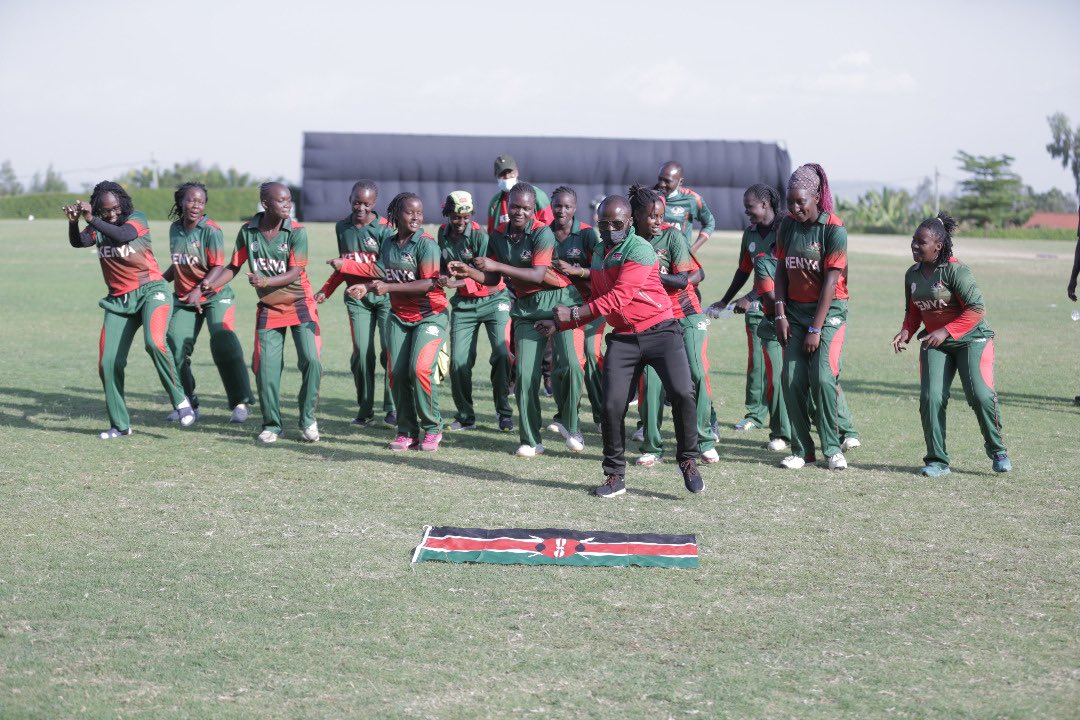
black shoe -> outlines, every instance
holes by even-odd
[[[384,419],[384,425],[396,428],[397,424],[397,417],[396,412],[391,411],[387,413]]]
[[[514,429],[514,425],[511,417],[507,416],[500,416],[498,419],[498,429],[503,432],[512,432]]]
[[[374,418],[372,416],[362,417],[358,416],[352,420],[350,424],[354,426],[362,427],[366,427],[371,423]]]
[[[613,475],[606,475],[605,482],[594,490],[595,495],[602,498],[608,498],[617,496],[625,493],[625,482],[623,476]]]
[[[689,492],[696,494],[702,492],[704,487],[703,480],[697,467],[696,460],[692,458],[679,463],[679,468],[684,481],[684,485]]]

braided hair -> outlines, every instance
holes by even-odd
[[[651,212],[656,202],[663,202],[664,198],[659,191],[640,184],[633,184],[628,190],[628,196],[630,203],[632,214],[643,212],[647,213]]]
[[[761,202],[767,202],[774,212],[774,215],[779,213],[780,203],[781,199],[778,191],[768,184],[760,183],[756,183],[748,188],[744,194],[745,196]]]
[[[90,200],[91,207],[94,215],[98,215],[100,211],[104,195],[108,194],[112,194],[116,197],[120,207],[120,220],[123,221],[134,212],[133,202],[130,196],[124,188],[116,182],[110,181],[101,181],[93,189]]]
[[[507,200],[509,205],[509,198],[514,195],[524,195],[532,197],[534,205],[534,207],[537,201],[536,189],[529,183],[524,181],[519,178],[518,182],[513,187],[508,194]]]
[[[391,226],[397,228],[398,215],[403,211],[406,202],[411,199],[421,200],[415,192],[399,192],[389,203],[386,210],[386,219]]]
[[[936,265],[947,261],[953,254],[953,243],[952,236],[958,225],[957,221],[942,210],[937,216],[926,219],[920,223],[916,232],[925,229],[943,244],[936,260]]]
[[[578,200],[576,192],[573,188],[566,186],[559,186],[551,193],[551,199],[553,203],[556,196],[563,194],[569,195],[574,200],[575,206]]]
[[[788,190],[799,189],[805,189],[818,194],[819,198],[817,205],[818,211],[831,213],[833,209],[833,199],[827,176],[821,165],[814,163],[800,165],[792,174],[788,183]]]
[[[350,193],[350,199],[361,191],[368,190],[372,192],[377,198],[378,192],[378,187],[374,180],[366,179],[359,179],[352,187]]]
[[[181,205],[185,198],[188,191],[193,189],[197,189],[201,190],[208,201],[208,194],[206,186],[203,183],[195,181],[190,181],[184,183],[177,188],[174,194],[174,204],[169,213],[169,218],[178,220],[182,217],[183,213]]]

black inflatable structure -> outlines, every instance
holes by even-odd
[[[625,193],[630,183],[654,184],[661,164],[674,159],[684,166],[685,184],[699,193],[713,212],[717,229],[740,229],[746,226],[741,194],[749,186],[760,181],[781,189],[792,169],[789,153],[776,144],[752,141],[691,140],[649,140],[547,137],[492,137],[310,132],[304,134],[302,216],[307,221],[334,221],[349,215],[348,194],[355,180],[368,177],[379,184],[379,213],[396,193],[408,189],[423,198],[426,222],[441,222],[440,208],[447,193],[460,189],[471,192],[477,204],[476,220],[484,224],[488,202],[497,191],[493,170],[494,158],[507,153],[516,159],[522,178],[550,193],[559,185],[570,185],[578,194],[578,218],[591,219],[590,200],[601,194]]]

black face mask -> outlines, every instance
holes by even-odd
[[[599,233],[604,242],[611,245],[619,243],[626,239],[628,237],[630,229],[628,225],[619,231],[607,230],[609,231],[600,230]]]

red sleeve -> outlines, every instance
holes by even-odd
[[[319,292],[321,292],[328,298],[330,297],[338,286],[343,283],[345,279],[344,274],[340,271],[334,271],[321,288]]]
[[[382,271],[377,264],[377,256],[372,253],[359,253],[361,260],[349,259],[344,260],[341,267],[340,272],[346,274],[369,278],[379,279],[384,276]]]
[[[612,288],[607,292],[591,300],[587,306],[594,316],[605,316],[619,308],[625,308],[631,303],[634,293],[645,284],[651,273],[656,271],[656,265],[647,265],[631,262],[625,262],[620,268],[618,276]]]
[[[553,211],[550,206],[536,211],[534,217],[536,225],[550,226],[554,219]]]
[[[909,300],[908,306],[903,323],[902,328],[908,331],[910,337],[914,337],[922,323],[921,311],[917,307],[914,302]]]
[[[247,262],[248,256],[248,251],[246,245],[244,245],[235,249],[230,260],[230,265],[240,268]]]
[[[979,323],[983,316],[983,310],[966,306],[958,299],[963,308],[962,311],[958,317],[944,326],[953,339],[959,339],[974,328]]]
[[[136,237],[141,237],[150,232],[148,227],[135,219],[129,219],[125,224],[135,229],[136,233]]]

